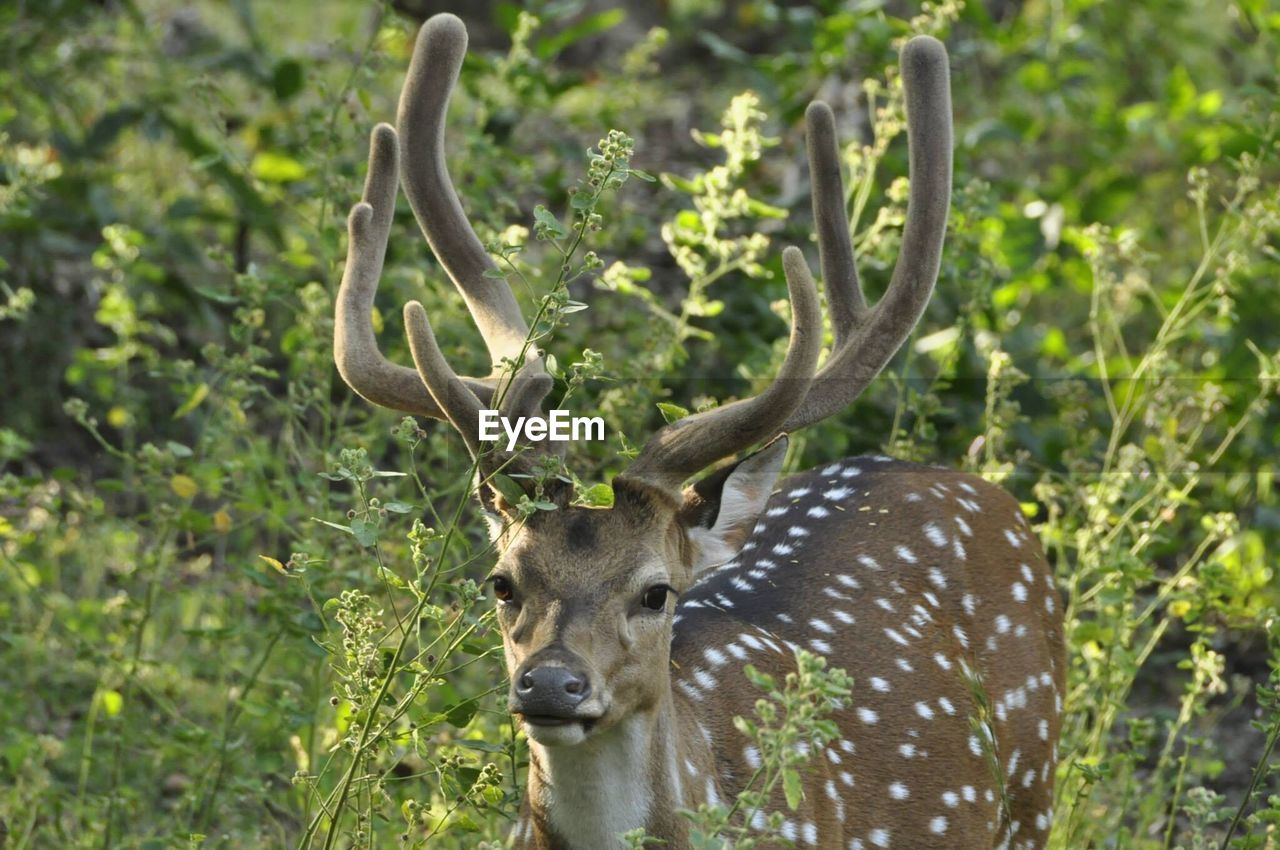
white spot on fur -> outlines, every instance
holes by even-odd
[[[924,525],[923,530],[926,537],[934,546],[941,548],[947,544],[947,536],[937,524],[933,522],[929,522]]]

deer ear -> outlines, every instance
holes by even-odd
[[[530,518],[521,517],[518,507],[523,492],[541,503],[548,502],[562,510],[571,503],[573,491],[567,480],[559,476],[547,478],[538,489],[524,472],[512,476],[495,473],[486,479],[478,472],[475,482],[475,493],[489,530],[491,540],[496,542],[509,525],[514,523],[527,522]]]
[[[698,551],[693,565],[695,573],[724,562],[733,557],[747,540],[767,502],[782,466],[788,445],[787,435],[782,435],[743,460],[713,473],[686,489],[679,515]]]
[[[476,493],[491,541],[497,542],[508,525],[513,522],[514,512],[503,496],[487,483],[479,483]]]

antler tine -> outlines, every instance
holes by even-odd
[[[479,437],[481,411],[487,408],[468,382],[458,377],[449,365],[439,347],[425,310],[419,302],[411,301],[405,305],[403,313],[407,335],[419,383],[424,386],[449,422],[462,437],[472,458],[480,457],[483,445]],[[531,382],[529,363],[512,380],[498,409],[502,416],[511,416],[519,405],[528,403]],[[506,452],[490,452],[494,462],[493,467],[482,470],[486,475],[511,457]],[[522,471],[527,465],[521,457],[512,459]]]
[[[809,108],[809,147],[814,183],[814,208],[836,346],[815,379],[807,397],[782,428],[791,432],[834,414],[858,396],[892,358],[919,320],[930,297],[938,274],[950,200],[952,169],[952,125],[947,52],[941,42],[927,36],[914,37],[903,47],[900,60],[906,103],[911,187],[901,249],[886,294],[869,310],[858,284],[846,218],[830,109],[820,103]]]
[[[349,217],[348,259],[335,303],[334,355],[338,370],[344,381],[359,395],[374,404],[412,414],[441,419],[446,417],[426,389],[416,370],[390,363],[380,352],[372,327],[371,314],[383,263],[394,210],[398,180],[397,175],[398,145],[395,131],[387,124],[379,124],[371,134],[369,165],[362,201],[353,207]],[[466,379],[471,391],[487,399],[492,393],[491,387],[483,381]]]
[[[444,151],[445,121],[448,103],[465,55],[468,39],[464,23],[453,14],[435,14],[421,28],[399,104],[397,123],[405,152],[401,174],[410,204],[430,247],[463,296],[487,346],[497,374],[504,359],[518,361],[530,332],[508,283],[500,277],[486,276],[497,269],[467,220],[447,170]],[[523,361],[538,366],[526,372],[520,397],[527,411],[536,412],[552,385],[552,378],[542,370],[539,352],[530,346]]]
[[[439,348],[425,310],[419,301],[410,301],[404,306],[403,315],[411,353],[417,370],[415,376],[430,394],[447,419],[460,434],[473,458],[479,456],[482,447],[479,438],[480,413],[484,407],[477,396],[467,388],[448,364]]]
[[[827,295],[835,346],[837,350],[866,312],[866,301],[861,289],[850,234],[840,167],[840,155],[832,111],[826,103],[815,101],[806,110],[807,143],[811,183],[812,205],[820,257],[820,266]]]
[[[642,481],[668,491],[677,491],[685,480],[715,462],[778,433],[781,425],[805,397],[813,378],[822,339],[820,307],[815,284],[801,252],[794,246],[783,252],[783,264],[791,301],[793,317],[788,349],[783,363],[771,385],[756,397],[739,400],[715,409],[681,419],[667,426],[650,438],[639,455],[622,477]]]

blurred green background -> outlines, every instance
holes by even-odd
[[[332,830],[319,805],[348,769],[351,725],[381,710],[352,689],[351,641],[381,650],[416,582],[435,569],[432,635],[456,611],[473,636],[419,688],[411,669],[385,671],[406,707],[377,751],[360,755],[361,780],[328,846],[475,846],[502,836],[518,801],[522,750],[502,709],[502,665],[485,606],[464,583],[486,570],[480,522],[463,516],[471,556],[432,561],[438,537],[406,540],[414,517],[441,528],[467,485],[462,447],[435,422],[415,428],[356,399],[338,380],[331,361],[332,301],[345,257],[345,213],[361,192],[370,128],[391,119],[418,24],[433,11],[455,11],[469,24],[471,47],[451,112],[447,148],[454,181],[482,241],[509,252],[527,308],[555,283],[560,258],[532,233],[537,204],[570,223],[569,191],[587,170],[587,150],[614,128],[635,138],[634,166],[662,179],[630,182],[601,204],[602,227],[584,245],[599,258],[567,290],[588,309],[568,314],[549,345],[576,409],[607,417],[608,442],[575,448],[571,467],[585,484],[608,480],[663,417],[758,390],[780,362],[788,318],[779,252],[795,243],[815,262],[802,124],[806,103],[820,97],[836,109],[864,287],[882,292],[897,253],[905,204],[906,152],[895,52],[910,33],[934,33],[950,50],[956,131],[954,198],[939,290],[909,345],[855,406],[797,439],[789,468],[874,450],[979,471],[1015,491],[1050,553],[1066,596],[1072,669],[1053,847],[1143,847],[1276,846],[1280,809],[1270,756],[1280,715],[1269,681],[1279,661],[1275,381],[1280,373],[1278,95],[1280,9],[1266,0],[992,0],[941,4],[740,0],[504,2],[90,2],[12,0],[0,12],[0,649],[0,813],[11,848],[320,846]],[[408,363],[399,305],[421,298],[458,372],[487,372],[482,345],[401,198],[375,317],[387,356]],[[368,593],[374,614],[361,633],[344,614],[361,607],[343,593]]]

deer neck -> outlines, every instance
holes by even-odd
[[[668,688],[660,700],[648,709],[635,712],[629,718],[573,747],[549,747],[530,741],[530,764],[527,796],[533,847],[555,850],[621,850],[627,845],[617,836],[643,826],[652,836],[664,839],[669,850],[687,847],[686,822],[675,813],[678,808],[694,808],[714,786],[713,759],[709,744],[690,710]]]

